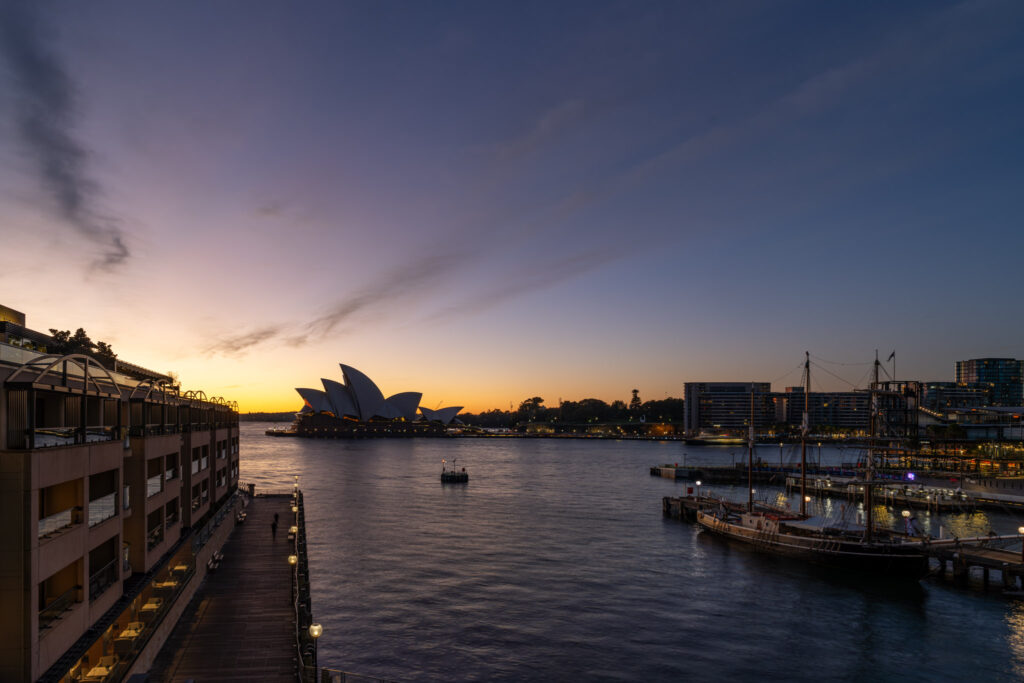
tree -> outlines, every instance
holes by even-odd
[[[113,366],[118,356],[106,342],[93,342],[83,328],[78,328],[73,335],[67,330],[58,330],[50,327],[49,331],[53,340],[48,346],[49,350],[59,355],[81,354],[89,356],[108,366]]]
[[[632,389],[632,397],[629,404],[629,411],[635,413],[640,412],[642,405],[642,403],[639,397],[639,389]]]
[[[543,421],[547,408],[543,405],[544,399],[537,396],[522,401],[517,411],[517,420],[521,422],[524,421]]]

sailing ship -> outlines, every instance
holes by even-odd
[[[894,531],[873,528],[872,499],[874,460],[874,439],[878,414],[877,390],[879,362],[876,355],[872,387],[871,438],[867,454],[864,487],[865,524],[861,526],[808,516],[806,510],[806,442],[809,431],[810,364],[808,351],[804,356],[805,401],[801,431],[801,476],[799,513],[755,507],[753,499],[752,472],[754,441],[754,390],[751,386],[751,410],[748,444],[748,500],[746,510],[737,511],[724,505],[697,512],[697,522],[702,528],[714,534],[751,545],[756,549],[774,554],[792,556],[809,562],[891,578],[920,579],[928,572],[928,559],[920,540]]]

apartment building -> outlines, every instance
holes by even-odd
[[[770,392],[770,382],[696,382],[684,384],[685,408],[685,433],[689,436],[696,436],[702,433],[741,433],[748,429],[753,411],[755,429],[761,429],[776,422],[775,407]]]
[[[206,571],[208,558],[230,532],[238,496],[239,440],[237,405],[196,392],[180,393],[169,377],[126,364],[132,372],[115,372],[86,355],[56,355],[0,341],[0,606],[0,680],[116,681],[146,670]]]

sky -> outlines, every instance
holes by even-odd
[[[33,330],[84,328],[129,362],[179,375],[184,387],[239,401],[242,412],[300,408],[294,387],[319,387],[321,376],[341,381],[341,361],[370,375],[386,395],[415,389],[427,407],[506,408],[532,396],[559,400],[681,397],[685,381],[772,381],[775,388],[798,384],[805,349],[813,354],[815,391],[862,387],[869,360],[895,350],[898,378],[952,380],[955,360],[989,356],[1024,358],[1021,204],[1024,200],[1024,6],[1015,0],[900,2],[263,2],[255,0],[162,3],[0,0],[0,303],[26,313]]]

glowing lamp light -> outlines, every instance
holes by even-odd
[[[295,555],[289,555],[288,558],[288,563],[293,566],[297,564],[299,558]]]
[[[916,477],[915,473],[911,472],[908,472],[906,476],[909,481],[913,481],[917,478]]]
[[[319,638],[322,634],[323,628],[320,624],[314,623],[309,626],[309,635],[314,639]]]
[[[903,510],[902,513],[901,513],[904,518],[908,518],[911,516],[911,512],[908,510]]]
[[[804,497],[804,501],[806,502],[810,502],[811,500],[811,496],[807,495]]]
[[[296,526],[291,526],[289,530],[289,532],[293,534],[297,533],[298,529],[298,527]]]
[[[695,483],[698,487],[702,485],[702,484],[701,480],[697,480]]]
[[[298,511],[298,507],[293,505],[291,509],[293,513],[297,513]]]
[[[1024,535],[1024,526],[1022,526],[1018,528],[1018,533],[1022,535]]]

